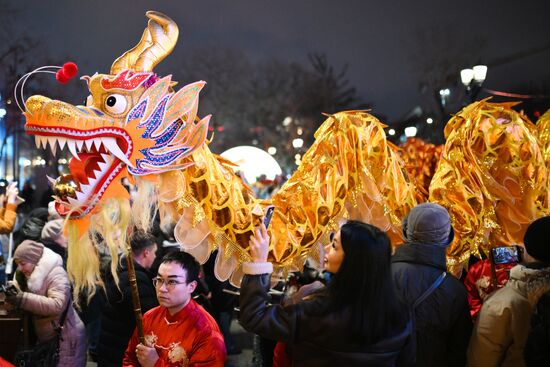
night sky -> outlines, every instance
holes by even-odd
[[[550,44],[550,1],[467,0],[457,1],[427,0],[406,1],[286,0],[269,1],[255,0],[235,0],[107,1],[9,1],[20,10],[14,18],[13,32],[26,34],[41,41],[51,56],[70,59],[78,63],[82,74],[108,71],[113,60],[138,42],[146,23],[145,10],[163,11],[176,21],[180,28],[180,38],[173,54],[155,69],[160,74],[172,73],[179,60],[186,57],[186,50],[197,48],[223,48],[241,50],[254,59],[259,60],[275,57],[284,61],[307,62],[307,55],[314,52],[326,54],[330,63],[338,69],[349,64],[348,77],[364,101],[371,104],[375,112],[392,120],[399,119],[415,106],[431,97],[418,88],[425,80],[419,69],[448,56],[459,54],[463,66],[470,66],[479,62],[490,63],[507,56]],[[502,64],[489,69],[485,87],[492,89],[514,92],[513,88],[521,84],[528,85],[550,84],[550,46],[545,51]],[[420,32],[429,35],[423,42],[419,37]],[[182,76],[176,74],[174,79],[181,80]]]

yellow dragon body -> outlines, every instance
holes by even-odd
[[[296,172],[270,200],[259,200],[233,171],[233,164],[210,152],[206,138],[210,116],[197,118],[199,94],[206,82],[200,81],[185,86],[176,92],[171,76],[160,77],[151,70],[175,48],[179,28],[169,17],[156,12],[148,12],[149,23],[139,43],[114,62],[109,73],[84,77],[90,93],[86,106],[78,106],[41,96],[31,96],[24,105],[27,133],[34,135],[38,146],[55,150],[67,148],[73,156],[69,164],[70,175],[54,179],[57,211],[65,217],[69,242],[68,271],[76,293],[85,292],[92,294],[101,280],[99,276],[99,253],[106,249],[113,259],[111,269],[115,277],[118,256],[127,250],[128,235],[135,229],[149,230],[154,213],[159,212],[162,226],[173,226],[175,237],[181,247],[203,262],[218,248],[215,270],[218,279],[240,283],[242,263],[249,260],[248,240],[268,205],[275,205],[275,211],[269,229],[271,239],[269,259],[278,271],[298,270],[308,256],[319,262],[330,233],[337,229],[341,219],[358,219],[374,224],[388,233],[394,245],[401,243],[401,220],[416,203],[426,199],[429,186],[429,199],[448,208],[457,236],[447,255],[451,265],[463,263],[469,256],[499,245],[520,242],[529,221],[549,213],[548,142],[548,119],[539,122],[539,132],[525,116],[512,110],[511,104],[496,104],[485,101],[473,103],[451,119],[445,129],[447,141],[438,164],[439,148],[415,144],[405,148],[410,170],[416,178],[417,189],[409,181],[396,147],[387,141],[382,122],[365,111],[348,111],[330,115],[315,134],[316,141],[304,156]],[[139,189],[133,200],[121,182],[126,177]],[[422,147],[422,160],[413,146]]]
[[[149,230],[152,214],[159,210],[162,225],[175,225],[175,237],[183,249],[191,253],[203,263],[213,250],[219,249],[215,270],[218,277],[239,284],[241,275],[240,265],[249,259],[248,239],[267,205],[274,204],[275,212],[269,229],[271,236],[270,259],[280,271],[299,269],[309,255],[318,261],[331,231],[337,229],[340,219],[355,218],[370,222],[387,231],[394,243],[400,243],[400,219],[416,204],[413,186],[408,182],[395,147],[386,141],[383,123],[365,111],[350,111],[330,115],[316,133],[316,141],[303,158],[300,167],[270,201],[259,201],[234,172],[231,163],[210,152],[206,139],[210,117],[197,118],[199,93],[205,84],[201,81],[187,85],[176,92],[170,76],[159,77],[152,70],[175,46],[179,29],[169,17],[156,12],[148,12],[149,22],[138,45],[115,61],[110,73],[83,77],[90,92],[86,106],[76,106],[42,96],[32,96],[25,102],[26,131],[35,136],[38,147],[68,148],[73,156],[69,164],[70,175],[54,179],[57,211],[67,218],[66,225],[69,240],[68,271],[76,293],[83,291],[91,294],[100,281],[98,252],[106,248],[113,258],[111,270],[115,273],[118,256],[126,251],[127,237],[134,228]],[[121,182],[126,177],[139,188],[133,203]]]

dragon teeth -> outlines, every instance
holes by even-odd
[[[107,150],[127,165],[133,167],[133,166],[128,159],[125,154],[121,151],[116,142],[115,138],[107,137],[103,137],[105,138],[101,138],[103,144]]]
[[[94,143],[93,139],[87,139],[85,142],[86,147],[88,151],[90,151]]]
[[[112,160],[111,157],[111,156],[105,154],[101,154],[102,159],[103,157],[104,162],[100,162],[98,161],[97,163],[101,172],[105,172],[107,168],[110,164]]]
[[[48,142],[50,146],[51,152],[52,150],[52,155],[55,156],[56,154],[57,145],[57,141],[55,137],[48,137]]]
[[[48,140],[46,136],[41,136],[40,135],[39,140],[38,148],[45,149],[46,149]]]
[[[67,145],[69,149],[69,150],[73,156],[75,158],[79,160],[80,160],[80,157],[78,156],[78,152],[76,148],[75,140],[70,139],[70,140],[67,141]]]
[[[93,142],[97,151],[99,151],[101,147],[102,142],[100,138],[95,138],[97,139],[93,139]]]
[[[60,137],[58,138],[57,138],[59,145],[60,149],[63,150],[66,144],[67,140],[68,139]]]
[[[53,178],[47,175],[46,176],[49,182],[52,187],[55,186],[56,182],[57,181]]]
[[[70,205],[72,210],[73,209],[77,207],[80,207],[80,202],[75,199],[71,198],[72,197],[67,197],[67,201]],[[77,197],[78,195],[78,190],[77,192]]]

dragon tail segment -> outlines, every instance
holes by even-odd
[[[271,222],[272,238],[272,258],[278,265],[283,266],[294,263],[300,267],[308,255],[314,255],[322,251],[323,245],[329,243],[328,234],[338,228],[339,222],[344,219],[358,219],[375,225],[387,232],[394,244],[402,242],[401,231],[401,219],[416,203],[413,186],[408,182],[403,169],[403,163],[396,151],[398,149],[386,140],[383,124],[373,116],[363,111],[347,111],[328,116],[315,135],[316,141],[304,156],[301,164],[295,173],[274,196],[272,200],[276,210]]]
[[[486,254],[490,248],[507,244],[522,243],[524,233],[529,223],[540,216],[548,215],[549,211],[548,203],[545,199],[549,189],[549,176],[541,151],[535,127],[526,116],[513,110],[514,103],[490,103],[484,100],[467,106],[450,120],[445,129],[446,142],[440,163],[430,185],[430,201],[437,202],[449,210],[456,236],[454,241],[447,253],[449,266],[459,265],[468,259],[471,253],[480,257],[480,250]]]
[[[296,172],[271,200],[276,209],[269,229],[272,240],[269,260],[282,272],[299,269],[308,255],[318,261],[331,231],[336,230],[341,219],[360,219],[374,224],[387,231],[395,244],[401,241],[401,218],[416,204],[413,187],[408,182],[395,147],[386,141],[382,123],[365,112],[351,111],[331,115],[316,133],[316,141],[303,158],[302,163]],[[241,263],[250,260],[248,241],[269,202],[256,199],[250,189],[233,171],[230,163],[211,153],[206,145],[194,151],[186,170],[162,173],[159,178],[159,205],[162,221],[175,221],[175,237],[183,248],[204,263],[214,249],[218,249],[215,269],[218,279],[230,279],[232,283],[239,284],[242,276]]]

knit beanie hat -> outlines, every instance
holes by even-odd
[[[403,220],[402,225],[403,234],[407,242],[419,244],[432,244],[447,247],[452,241],[454,237],[454,232],[452,228],[448,211],[440,205],[435,203],[423,203],[413,208]]]
[[[550,263],[550,244],[549,240],[550,236],[550,216],[546,216],[538,219],[531,223],[527,229],[524,238],[525,249],[529,255],[542,262],[546,263]]]
[[[25,262],[31,263],[35,265],[37,264],[42,256],[44,250],[44,246],[40,243],[30,240],[25,240],[17,247],[14,253],[13,258],[16,260],[21,260]]]
[[[46,241],[54,241],[59,238],[62,234],[63,226],[63,219],[57,219],[55,220],[51,220],[45,224],[44,228],[42,230],[41,235],[41,239]]]

